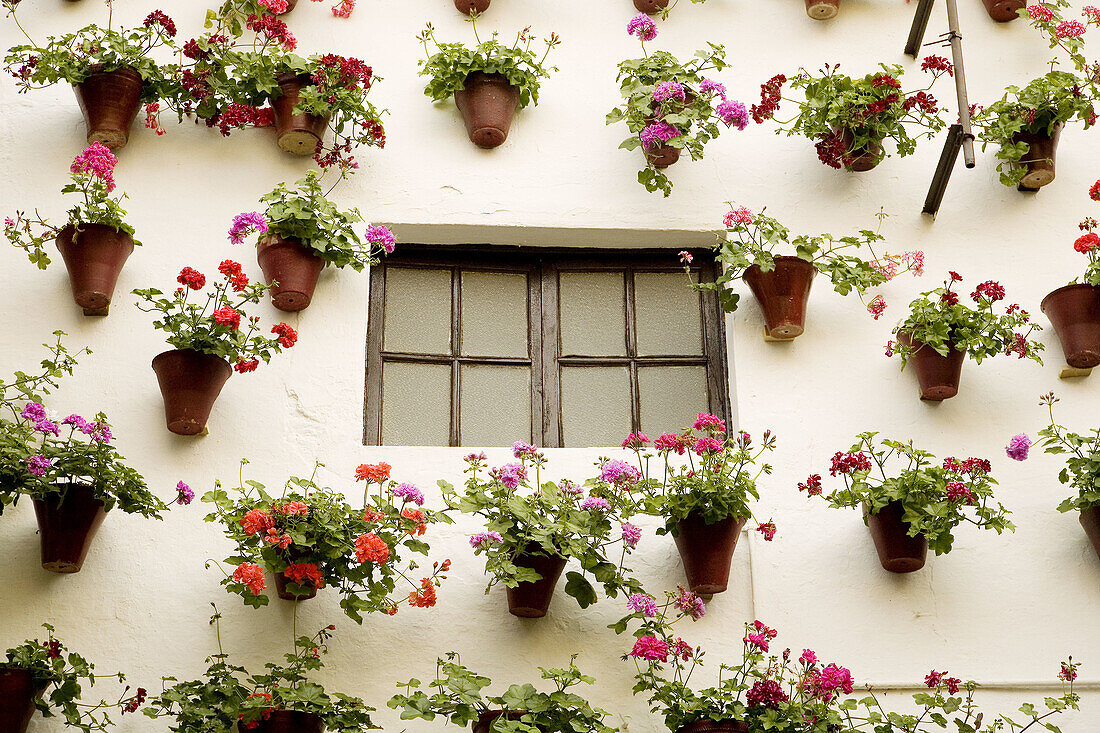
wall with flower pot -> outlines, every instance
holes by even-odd
[[[386,149],[362,151],[359,172],[333,196],[374,221],[391,223],[400,241],[672,247],[710,244],[729,202],[767,209],[798,233],[870,228],[880,207],[890,214],[882,228],[891,252],[924,250],[927,275],[900,279],[881,288],[889,307],[879,321],[819,283],[811,294],[806,333],[790,343],[764,343],[760,311],[741,284],[742,307],[726,320],[732,402],[739,429],[778,435],[774,475],[763,480],[758,516],[779,526],[774,543],[750,533],[738,544],[731,585],[683,635],[709,650],[708,680],[721,657],[740,654],[741,623],[758,618],[779,629],[778,647],[809,648],[850,668],[859,684],[916,686],[932,668],[991,684],[984,699],[1006,710],[1044,695],[1067,654],[1082,661],[1082,710],[1059,721],[1066,733],[1090,732],[1100,697],[1100,631],[1089,613],[1100,606],[1100,563],[1073,514],[1058,514],[1060,458],[1038,452],[1022,464],[1004,456],[1009,437],[1047,425],[1039,394],[1057,391],[1060,422],[1081,433],[1095,424],[1100,376],[1060,381],[1061,351],[1051,328],[1042,332],[1046,365],[1005,357],[965,366],[959,396],[939,404],[918,402],[915,378],[882,352],[908,301],[955,269],[972,285],[992,278],[1045,325],[1038,301],[1083,268],[1072,246],[1081,217],[1094,214],[1086,190],[1100,174],[1100,145],[1077,129],[1063,135],[1057,181],[1033,196],[999,185],[992,150],[979,154],[975,170],[956,169],[937,220],[918,214],[940,150],[940,139],[859,175],[818,165],[811,143],[754,125],[711,142],[704,160],[669,169],[676,188],[668,199],[647,192],[635,180],[640,154],[617,150],[624,129],[604,126],[604,116],[619,100],[614,64],[638,53],[624,29],[635,11],[628,0],[496,1],[478,25],[508,35],[526,25],[563,36],[538,106],[518,113],[506,144],[490,151],[471,146],[453,104],[432,105],[421,92],[415,36],[429,19],[442,40],[467,39],[468,28],[450,2],[385,3],[362,0],[350,19],[334,19],[323,4],[302,3],[287,19],[302,48],[363,57],[382,78],[373,101],[389,110]],[[40,273],[14,249],[0,249],[5,325],[0,374],[32,367],[51,331],[66,330],[68,344],[93,349],[48,404],[63,414],[109,412],[121,450],[164,498],[181,478],[201,494],[217,479],[233,480],[240,457],[250,459],[250,476],[271,486],[322,461],[317,482],[356,493],[354,466],[385,459],[399,480],[416,483],[438,507],[437,478],[459,483],[466,449],[367,447],[361,441],[368,276],[327,268],[310,309],[284,317],[301,334],[297,346],[252,374],[234,375],[217,403],[207,437],[189,438],[168,434],[150,361],[164,346],[129,290],[170,284],[185,264],[211,274],[222,259],[235,258],[258,277],[251,245],[231,246],[224,235],[231,220],[279,181],[293,182],[312,164],[274,151],[268,130],[243,131],[226,138],[186,121],[160,136],[136,128],[115,173],[142,246],[127,261],[109,318],[86,318],[74,305],[61,267]],[[203,561],[226,556],[230,548],[199,502],[172,510],[162,523],[112,512],[80,574],[60,577],[40,570],[33,512],[26,502],[0,517],[0,647],[34,636],[43,620],[105,672],[124,668],[132,682],[157,691],[161,674],[192,679],[217,647],[207,621],[212,600],[223,613],[223,642],[239,661],[255,666],[290,647],[293,603],[248,609],[217,585],[222,575]],[[431,674],[435,657],[454,648],[466,664],[505,685],[537,678],[537,666],[563,666],[574,651],[582,669],[599,677],[590,700],[618,714],[635,733],[662,729],[643,701],[629,697],[634,665],[617,661],[630,641],[604,628],[623,615],[622,599],[603,599],[583,612],[561,590],[542,621],[507,616],[499,588],[485,597],[481,559],[473,557],[466,538],[482,527],[462,516],[455,525],[432,528],[432,555],[454,561],[436,608],[368,618],[360,628],[343,616],[332,593],[298,605],[298,631],[337,624],[324,681],[382,708],[376,719],[388,730],[429,731],[442,723],[402,722],[385,705],[398,681]],[[938,455],[987,456],[1018,531],[1000,536],[959,529],[954,551],[909,576],[884,573],[857,512],[831,511],[795,490],[809,473],[827,474],[829,458],[865,429],[915,442]],[[849,0],[833,21],[812,22],[801,3],[712,1],[678,6],[650,45],[686,56],[709,40],[726,44],[731,68],[719,75],[733,97],[750,104],[770,76],[838,62],[850,74],[869,72],[880,61],[918,67],[901,53],[911,18],[906,4]],[[65,211],[57,191],[83,142],[83,125],[70,90],[59,86],[24,96],[7,79],[0,82],[0,200],[5,210]],[[994,24],[978,1],[959,0],[971,101],[984,102],[1040,73],[1050,50],[1024,23]],[[654,536],[652,521],[634,558],[638,577],[658,593],[683,581],[671,538]],[[45,1],[20,10],[21,22],[40,37],[100,20],[100,6]],[[618,456],[619,448],[549,450],[552,475],[584,479],[598,455]],[[184,39],[201,31],[202,2],[166,2]],[[119,731],[167,730],[162,724],[126,715]],[[114,16],[136,25],[149,9],[119,6]],[[5,47],[21,42],[14,24],[3,21],[0,36]],[[930,38],[947,26],[940,3],[930,24]],[[487,449],[492,464],[508,461],[509,450]],[[31,731],[55,730],[53,722],[35,719]],[[265,301],[263,319],[285,320]]]

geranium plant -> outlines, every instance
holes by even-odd
[[[1076,511],[1085,512],[1100,508],[1100,428],[1092,428],[1091,432],[1083,435],[1070,431],[1055,420],[1052,406],[1059,401],[1052,392],[1041,397],[1040,404],[1048,407],[1050,424],[1038,432],[1044,452],[1065,456],[1065,467],[1059,472],[1059,482],[1070,485],[1077,493],[1061,502],[1058,507],[1060,512]],[[1021,454],[1026,459],[1026,446]]]
[[[363,508],[353,508],[340,493],[314,483],[318,463],[311,478],[290,477],[277,497],[269,493],[261,483],[243,480],[244,460],[236,496],[232,496],[218,484],[201,498],[215,508],[205,519],[223,525],[227,537],[236,543],[236,551],[225,562],[235,568],[222,582],[229,592],[241,595],[247,605],[258,607],[267,604],[265,571],[283,579],[288,597],[307,597],[321,587],[336,587],[341,595],[341,606],[349,617],[361,624],[363,613],[384,612],[393,615],[403,601],[414,607],[432,607],[436,601],[436,592],[450,566],[450,560],[434,563],[430,577],[412,580],[420,566],[408,554],[428,555],[429,545],[421,539],[430,524],[451,521],[444,513],[423,508],[424,494],[415,486],[390,480],[387,463],[364,465],[357,470],[357,479],[366,481]],[[399,592],[398,584],[410,586]]]
[[[1085,233],[1076,238],[1074,242],[1074,250],[1086,256],[1087,262],[1083,275],[1080,279],[1082,283],[1094,286],[1100,286],[1100,236],[1095,231],[1100,225],[1094,217],[1086,217],[1078,226],[1079,230]],[[1094,201],[1100,201],[1100,179],[1089,188],[1090,198]],[[1076,278],[1070,283],[1079,282]]]
[[[495,733],[575,733],[580,730],[589,733],[614,733],[619,729],[607,724],[608,712],[591,706],[584,697],[570,690],[577,685],[594,683],[594,678],[582,673],[575,664],[576,655],[571,656],[569,668],[551,669],[539,667],[542,679],[551,681],[555,688],[551,693],[541,692],[532,684],[514,684],[498,696],[482,693],[492,683],[489,678],[475,673],[463,665],[457,652],[448,652],[445,658],[437,659],[435,679],[427,685],[427,692],[421,689],[422,685],[416,678],[397,685],[406,691],[395,696],[387,703],[390,708],[401,709],[401,720],[421,719],[430,721],[441,715],[449,722],[463,728],[471,723],[482,723],[484,731]]]
[[[628,24],[628,34],[637,35],[642,44],[643,57],[619,62],[617,78],[623,102],[606,116],[606,124],[625,122],[630,134],[618,147],[628,150],[642,149],[647,164],[638,174],[638,181],[650,192],[661,191],[666,198],[671,193],[672,184],[662,169],[675,162],[681,151],[687,151],[694,161],[702,158],[705,145],[720,135],[722,125],[743,130],[748,124],[748,114],[743,103],[728,99],[725,85],[704,76],[710,71],[719,72],[727,66],[724,46],[711,43],[688,61],[682,62],[667,51],[646,52],[644,44],[657,36],[654,20],[640,13]]]
[[[928,91],[939,76],[954,73],[951,64],[943,57],[931,56],[924,59],[922,69],[932,74],[932,81],[926,88],[905,92],[899,80],[904,71],[900,65],[879,64],[879,70],[856,78],[838,72],[839,65],[826,65],[817,75],[804,70],[788,80],[784,74],[777,75],[761,86],[761,103],[752,107],[752,116],[758,124],[775,117],[782,99],[798,105],[798,114],[789,120],[778,122],[777,132],[803,136],[815,142],[819,159],[824,165],[852,170],[867,170],[875,166],[888,155],[882,142],[893,139],[898,156],[912,155],[920,138],[931,137],[946,125],[937,101]],[[802,91],[801,101],[782,97],[783,85],[789,82],[790,88]]]

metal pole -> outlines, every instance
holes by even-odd
[[[915,12],[914,19],[906,45],[904,52],[916,59],[922,44],[934,2],[934,0],[920,0],[917,8]]]
[[[974,138],[971,127],[968,97],[966,88],[962,49],[962,36],[959,30],[959,24],[957,10],[957,0],[946,0],[950,41],[959,115],[959,121],[962,135],[961,139],[965,167],[970,168],[975,167]]]

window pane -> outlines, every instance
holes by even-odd
[[[462,335],[462,353],[466,355],[527,357],[529,353],[528,342],[528,283],[526,275],[519,273],[463,272],[461,276],[462,294],[461,315]]]
[[[451,389],[450,366],[441,364],[416,364],[386,361],[383,366],[382,381],[382,418],[381,433],[383,445],[406,446],[449,446]]]
[[[631,430],[631,400],[629,374],[626,367],[563,367],[561,374],[561,398],[563,445],[569,447],[595,447],[618,446]]]
[[[685,367],[639,367],[638,374],[640,409],[640,429],[652,437],[664,432],[677,432],[692,424],[698,412],[709,412],[707,396],[706,371],[704,366]]]
[[[532,443],[531,394],[531,372],[529,367],[472,365],[463,365],[460,369],[461,410],[460,421],[461,445],[481,447],[510,446],[518,440]]]
[[[698,293],[689,286],[686,275],[682,273],[636,273],[635,278],[635,302],[637,345],[637,353],[641,355],[698,355],[702,353],[701,301]]]
[[[602,273],[582,273],[562,272],[559,279],[561,350],[562,355],[580,355],[601,356],[626,354],[624,299],[624,276],[622,272]]]
[[[451,270],[387,267],[385,281],[384,351],[414,353],[451,354]]]

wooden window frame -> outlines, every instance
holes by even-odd
[[[560,384],[561,366],[627,366],[630,380],[632,430],[640,430],[639,366],[704,366],[710,411],[732,424],[726,352],[724,315],[714,291],[701,291],[702,354],[639,356],[636,351],[634,275],[638,273],[682,271],[675,251],[668,249],[614,249],[402,244],[398,252],[387,257],[384,263],[371,268],[366,347],[363,444],[381,445],[383,360],[451,365],[450,447],[460,446],[461,386],[459,372],[463,364],[531,366],[532,432],[535,444],[545,447],[563,447]],[[470,356],[461,355],[461,270],[528,273],[528,326],[529,358]],[[418,354],[382,351],[385,322],[385,267],[449,269],[451,273],[451,354]],[[558,288],[560,272],[625,272],[624,311],[626,322],[626,356],[582,356],[561,354]],[[689,250],[694,258],[692,266],[703,281],[713,281],[719,271],[711,250]]]

